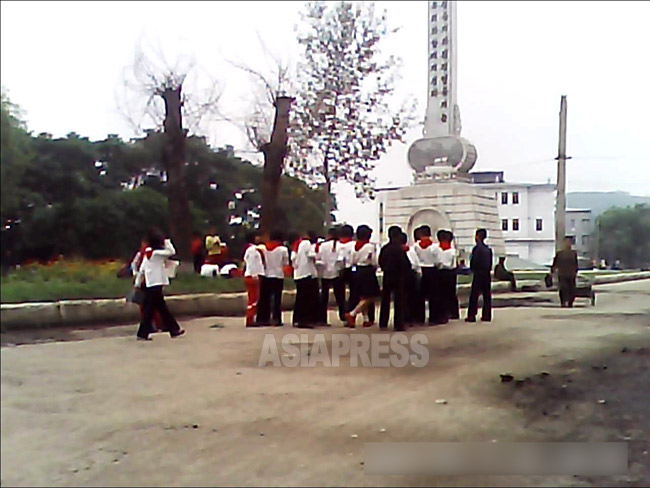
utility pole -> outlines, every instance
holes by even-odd
[[[557,187],[555,225],[555,241],[556,252],[562,249],[563,241],[565,237],[566,227],[566,160],[571,158],[566,156],[566,141],[567,119],[567,100],[565,95],[562,95],[561,100],[559,131],[559,144],[557,162],[558,160],[557,183]]]

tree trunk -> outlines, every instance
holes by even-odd
[[[325,217],[324,221],[325,231],[326,231],[331,227],[332,221],[332,199],[331,178],[326,170],[325,179],[326,177],[325,192],[325,203],[324,201],[325,209]]]
[[[170,231],[172,240],[177,250],[177,255],[185,262],[191,262],[191,242],[192,224],[189,203],[186,190],[184,176],[185,153],[186,131],[182,128],[181,99],[182,86],[177,87],[165,89],[161,95],[165,103],[165,113],[162,161],[168,175],[167,186],[168,203],[170,216]]]
[[[274,227],[277,216],[277,204],[284,160],[287,153],[289,114],[291,105],[294,99],[289,97],[277,97],[275,105],[275,118],[271,141],[260,148],[264,157],[264,167],[261,187],[262,197],[262,204],[260,226],[262,234],[267,238]]]

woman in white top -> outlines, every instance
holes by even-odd
[[[145,251],[144,256],[135,279],[135,287],[140,288],[144,284],[144,291],[143,316],[136,337],[141,340],[150,340],[149,335],[152,331],[152,320],[156,311],[160,314],[164,330],[170,333],[172,339],[185,333],[168,309],[163,296],[163,286],[169,285],[169,279],[166,268],[168,258],[177,253],[170,239],[164,239],[158,231],[151,231],[148,239],[149,246]]]
[[[260,279],[264,274],[263,251],[259,248],[260,238],[259,232],[252,232],[246,235],[247,244],[243,259],[245,268],[244,271],[244,281],[248,296],[248,300],[246,314],[246,327],[254,327],[258,326],[255,320],[257,314],[257,310],[260,292]]]
[[[320,263],[319,273],[321,280],[321,291],[320,300],[319,323],[328,324],[328,316],[327,312],[329,300],[330,289],[333,289],[340,316],[344,317],[345,311],[345,295],[344,290],[340,285],[341,278],[340,275],[343,268],[343,259],[341,259],[341,246],[338,240],[338,230],[332,227],[328,232],[327,240],[323,243],[317,245],[317,263]]]
[[[303,328],[313,328],[318,324],[319,301],[318,278],[316,263],[316,258],[315,241],[315,235],[311,236],[312,241],[306,236],[301,236],[294,235],[289,237],[292,244],[292,255],[291,259],[293,268],[293,275],[296,286],[296,295],[292,320],[294,327]]]
[[[278,231],[274,231],[270,233],[270,240],[262,246],[265,268],[260,285],[260,295],[258,305],[257,323],[261,326],[273,325],[274,326],[283,326],[281,312],[282,296],[285,272],[284,271],[285,267],[289,265],[289,253],[287,247],[283,244],[284,236],[282,232]]]
[[[356,271],[354,277],[354,286],[359,296],[360,300],[357,306],[350,312],[346,315],[347,323],[346,327],[355,328],[356,315],[363,314],[364,319],[363,326],[368,327],[373,325],[367,313],[369,308],[380,294],[379,284],[376,275],[376,270],[378,266],[378,251],[375,244],[371,243],[372,229],[366,225],[362,225],[357,228],[355,250],[353,256],[353,263],[356,267]]]

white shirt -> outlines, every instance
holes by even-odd
[[[371,243],[365,243],[358,252],[355,249],[353,256],[353,264],[357,266],[369,266],[378,267],[378,253],[375,244]]]
[[[437,254],[437,250],[440,248],[434,243],[426,248],[422,248],[419,241],[414,246],[414,248],[422,268],[432,268],[436,266],[439,262]]]
[[[298,246],[297,252],[292,253],[292,263],[294,270],[294,279],[298,280],[310,277],[317,278],[316,259],[315,245],[310,242],[309,240],[303,239]]]
[[[339,253],[339,260],[341,263],[341,267],[344,269],[353,268],[353,257],[355,250],[355,241],[350,241],[346,243],[338,242],[337,248],[341,247],[340,248]]]
[[[320,277],[324,279],[333,279],[338,277],[343,262],[339,259],[341,246],[340,242],[334,240],[330,240],[323,243],[319,246],[319,250],[317,254],[317,261]]]
[[[438,247],[438,251],[439,267],[442,269],[456,269],[456,249],[452,247],[450,249],[444,250]]]
[[[164,244],[164,248],[159,250],[152,250],[151,257],[147,257],[152,248],[147,248],[143,259],[135,279],[135,287],[141,287],[144,279],[145,286],[150,287],[163,285],[164,286],[169,285],[169,278],[165,268],[168,258],[176,253],[176,251],[170,239],[165,239]]]
[[[249,245],[244,254],[243,260],[245,264],[245,268],[244,277],[256,277],[263,276],[265,272],[261,252],[260,248],[259,248],[254,245]]]
[[[284,246],[280,246],[270,251],[264,246],[263,249],[266,264],[264,276],[268,278],[284,279],[284,266],[289,265],[289,256],[288,249]]]
[[[417,273],[420,274],[422,273],[420,262],[418,256],[414,247],[410,246],[408,251],[407,252],[407,257],[408,257],[411,264],[412,269]]]

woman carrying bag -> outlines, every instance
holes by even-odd
[[[150,340],[149,334],[153,332],[152,322],[155,312],[159,313],[164,331],[169,332],[172,339],[185,333],[168,309],[163,296],[163,286],[169,285],[169,276],[166,268],[168,258],[177,253],[170,239],[164,239],[159,232],[151,232],[148,240],[149,246],[146,250],[135,279],[134,288],[140,288],[144,283],[143,316],[137,334],[138,340]]]

